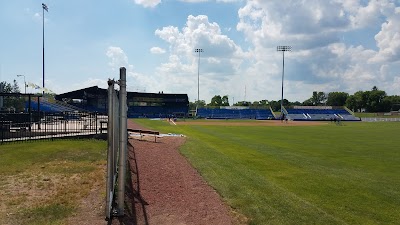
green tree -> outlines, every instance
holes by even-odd
[[[314,91],[313,94],[312,98],[313,102],[314,105],[319,106],[317,105],[322,105],[326,100],[327,98],[325,93],[324,92],[320,92]]]
[[[229,99],[227,95],[226,95],[224,96],[223,96],[221,100],[222,100],[222,106],[230,106],[229,101]]]
[[[327,99],[326,104],[330,106],[344,106],[346,103],[346,101],[349,96],[349,94],[344,92],[330,92],[327,97]]]
[[[371,91],[367,91],[368,95],[368,96],[366,104],[366,108],[367,112],[383,112],[390,109],[387,108],[390,108],[390,104],[388,101],[384,101],[384,99],[387,95],[385,91],[380,90],[375,86],[374,86]]]
[[[388,101],[390,105],[390,111],[396,111],[400,110],[400,96],[394,95],[392,96],[386,96],[384,99],[384,101]]]
[[[250,106],[251,104],[251,102],[244,101],[241,101],[237,102],[233,105],[236,106]]]
[[[260,102],[259,100],[259,105],[264,106],[268,106],[269,105],[269,101],[267,100],[261,100]]]
[[[3,106],[4,107],[11,109],[12,108],[16,110],[18,112],[23,111],[25,101],[23,97],[19,96],[6,96],[2,99],[4,99]],[[16,80],[13,80],[13,83],[11,84],[7,82],[3,81],[2,81],[0,85],[3,87],[3,93],[20,93],[20,89]]]
[[[325,102],[327,98],[325,93],[324,92],[320,92],[314,91],[312,97],[308,99],[303,102],[303,105],[310,106],[316,106],[323,105]]]
[[[222,106],[222,99],[220,95],[215,95],[211,100],[211,102],[207,105],[210,106]]]
[[[269,101],[269,104],[273,111],[276,112],[280,111],[280,101],[276,101],[272,100],[273,101]]]
[[[353,111],[357,112],[361,112],[366,107],[366,103],[368,98],[369,93],[368,92],[358,91],[352,95],[347,98],[346,102],[346,106]]]
[[[355,95],[350,95],[346,100],[346,107],[347,107],[351,110],[355,112],[359,111],[359,107],[358,109],[357,104],[356,100],[357,102]]]
[[[204,108],[206,105],[205,101],[203,100],[199,100],[201,101],[189,102],[189,110],[195,110],[197,106],[200,108]]]

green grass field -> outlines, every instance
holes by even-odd
[[[375,123],[355,122],[345,123],[341,126],[330,124],[319,126],[282,126],[274,127],[248,126],[184,125],[173,126],[164,121],[134,120],[139,123],[150,128],[164,132],[178,133],[187,135],[187,143],[180,149],[182,153],[233,209],[243,214],[249,219],[251,224],[398,224],[400,220],[400,123]]]
[[[104,170],[106,162],[106,152],[107,146],[105,141],[89,140],[57,140],[55,141],[44,141],[20,142],[0,145],[0,224],[41,224],[65,224],[65,220],[76,212],[79,208],[80,201],[84,198],[92,191],[94,186],[105,186],[104,178],[105,174]]]

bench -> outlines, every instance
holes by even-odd
[[[126,129],[129,131],[127,132],[139,133],[141,137],[141,139],[142,141],[142,137],[145,136],[144,134],[154,135],[154,139],[155,137],[154,141],[157,142],[157,137],[160,133],[157,131],[144,130],[138,129],[128,129],[130,128]]]

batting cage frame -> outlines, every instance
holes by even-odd
[[[124,206],[126,173],[127,157],[127,143],[128,139],[127,126],[127,102],[126,79],[126,67],[120,67],[120,80],[117,81],[109,79],[108,82],[108,119],[107,134],[108,144],[107,155],[106,188],[106,203],[105,212],[106,220],[110,220],[114,216],[124,216]],[[117,83],[120,87],[119,93],[114,87]]]

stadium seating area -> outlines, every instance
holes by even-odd
[[[40,105],[40,111],[50,113],[66,112],[79,111],[83,111],[79,109],[78,108],[68,104],[57,101],[51,102],[47,101],[45,98],[41,98]],[[33,111],[37,111],[38,107],[38,103],[36,100],[32,100],[31,103],[31,108]],[[29,103],[27,100],[25,103],[25,107],[26,109],[29,107]]]
[[[152,106],[133,106],[135,107],[130,107],[128,108],[128,112],[127,114],[128,118],[160,118],[177,117],[181,117],[186,116],[187,112],[187,107],[172,107]]]
[[[339,108],[335,109],[331,108],[288,108],[286,109],[287,113],[287,118],[291,120],[304,121],[306,120],[311,121],[329,121],[333,120],[352,121],[359,121],[360,119],[356,117],[351,113],[345,109],[343,108]]]
[[[201,118],[214,119],[256,119],[261,120],[272,119],[276,119],[270,109],[216,109],[200,108],[197,112],[197,117]]]

